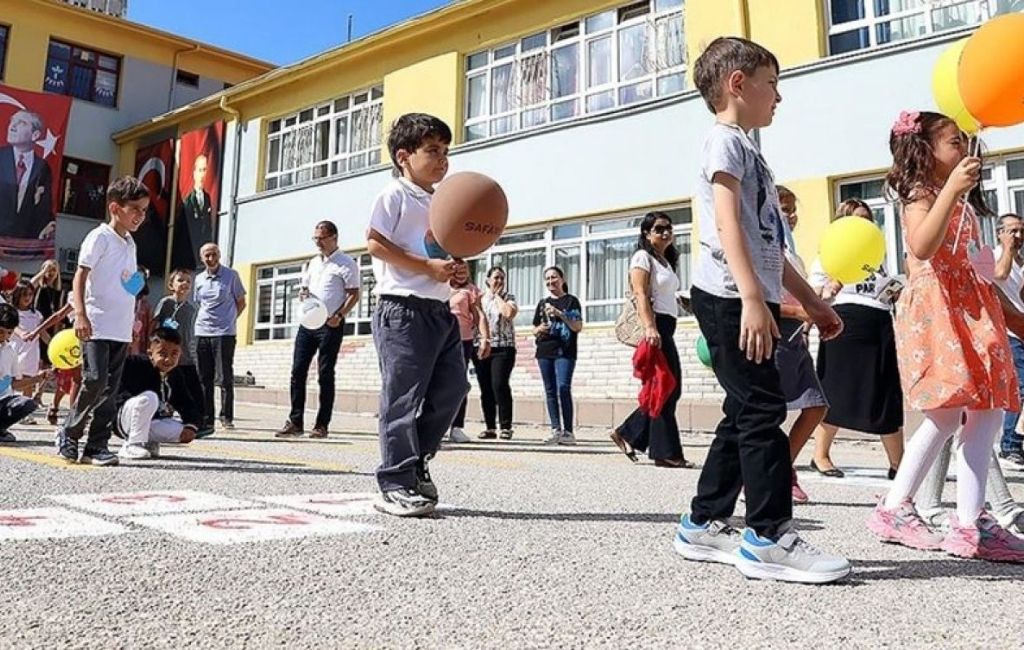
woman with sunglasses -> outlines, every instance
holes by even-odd
[[[644,339],[650,344],[661,348],[677,386],[666,400],[661,412],[656,418],[637,408],[609,437],[630,460],[637,462],[635,451],[646,452],[657,467],[686,468],[693,466],[683,456],[676,416],[676,406],[681,394],[681,370],[678,352],[673,337],[678,319],[678,305],[676,297],[680,284],[676,271],[679,255],[674,245],[673,226],[669,215],[656,211],[645,215],[641,223],[637,249],[630,261],[629,278],[640,321],[644,328]]]

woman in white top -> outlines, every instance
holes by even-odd
[[[500,426],[500,438],[507,440],[513,437],[513,400],[510,384],[510,376],[516,363],[517,345],[514,323],[518,310],[515,296],[508,292],[505,269],[496,265],[487,272],[486,290],[481,298],[481,308],[487,321],[488,342],[481,339],[478,343],[479,353],[474,356],[473,362],[481,393],[481,403],[487,428],[478,435],[479,439],[493,439],[497,437],[496,426]],[[489,343],[490,353],[485,354],[485,343]]]
[[[653,418],[638,408],[609,436],[627,456],[636,463],[635,451],[646,452],[658,467],[684,468],[693,466],[683,456],[676,416],[676,406],[681,394],[681,370],[678,352],[673,337],[678,319],[678,306],[676,295],[680,285],[676,270],[679,254],[674,245],[673,226],[670,218],[664,212],[650,212],[641,221],[637,250],[631,259],[629,277],[640,321],[644,327],[644,338],[653,345],[660,347],[666,358],[670,370],[676,380],[676,388],[667,399],[659,416]]]
[[[817,371],[831,408],[814,433],[816,443],[811,468],[827,476],[842,477],[844,473],[834,466],[830,457],[831,444],[838,429],[843,428],[879,435],[889,461],[889,479],[893,478],[903,456],[903,393],[900,381],[891,310],[901,283],[886,274],[883,267],[860,283],[844,285],[830,279],[815,261],[810,284],[821,290],[822,297],[833,300],[833,306],[845,324],[844,332],[834,339],[821,343],[818,350]],[[835,218],[853,216],[873,220],[872,210],[860,199],[848,199],[839,206]]]

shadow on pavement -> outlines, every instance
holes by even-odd
[[[954,558],[937,552],[928,556],[934,559],[904,560],[863,560],[849,559],[854,569],[849,580],[841,584],[858,586],[884,580],[920,580],[964,578],[995,582],[1008,581],[1020,581],[1024,575],[1024,569],[1020,565]]]

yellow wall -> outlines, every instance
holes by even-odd
[[[90,11],[78,9],[46,0],[2,0],[3,6],[0,21],[11,27],[3,83],[37,92],[42,89],[48,44],[51,37],[71,43],[121,56],[134,57],[171,68],[174,62],[175,52],[179,52],[178,67],[201,76],[233,83],[238,83],[267,71],[270,67],[257,61],[201,49],[197,52],[189,51],[192,47],[189,43],[134,24]]]
[[[250,345],[253,340],[253,324],[255,320],[255,312],[257,308],[256,299],[256,286],[255,269],[252,264],[242,263],[236,263],[231,266],[238,274],[243,286],[246,290],[246,310],[237,322],[236,339],[238,345]]]
[[[831,179],[825,177],[789,180],[781,182],[797,196],[798,202],[797,206],[799,218],[794,234],[798,252],[809,269],[817,254],[817,246],[834,210]]]
[[[382,160],[387,161],[389,156],[387,148],[387,130],[394,119],[407,112],[423,112],[431,114],[445,121],[455,133],[461,123],[461,103],[459,99],[462,95],[461,56],[456,52],[450,52],[412,65],[384,76],[383,122],[384,131]]]
[[[819,0],[747,0],[750,30],[749,38],[766,47],[776,55],[783,69],[815,60],[823,57],[825,53],[824,27],[825,23],[824,9],[825,3]]]

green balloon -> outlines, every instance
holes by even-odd
[[[710,351],[706,340],[704,336],[700,335],[696,341],[696,350],[698,358],[703,365],[709,368],[712,366],[712,360]]]

